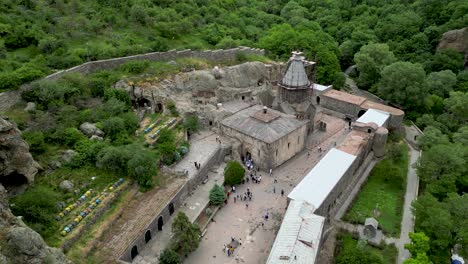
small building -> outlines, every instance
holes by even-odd
[[[320,244],[325,218],[321,216],[313,214],[315,208],[309,203],[302,201],[291,201],[286,212],[267,261],[267,264],[287,264],[291,263],[298,264],[314,264],[320,248]]]
[[[307,128],[308,120],[299,120],[295,116],[285,114],[275,110],[257,105],[242,110],[222,120],[220,126],[222,133],[238,141],[238,146],[233,146],[233,152],[236,152],[241,158],[252,159],[257,167],[267,170],[271,168],[275,168],[291,158],[304,149],[307,133]]]
[[[365,236],[369,239],[371,239],[375,237],[377,233],[378,226],[378,222],[375,218],[371,217],[365,219],[364,229],[363,232]]]

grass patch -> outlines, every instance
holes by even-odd
[[[392,264],[396,263],[397,255],[398,253],[396,247],[393,245],[384,245],[383,248],[378,248],[367,244],[363,241],[359,241],[353,238],[351,234],[347,233],[340,233],[337,237],[337,247],[335,253],[335,258],[339,264],[342,262],[338,261],[346,255],[352,255],[356,256],[356,252],[362,252],[366,256],[372,256],[375,260],[380,259],[382,263],[387,264]],[[371,261],[370,262],[371,258],[367,259],[361,259],[362,262],[358,262],[363,264],[370,263],[376,263]],[[351,258],[345,258],[348,260]]]
[[[379,222],[379,227],[387,234],[394,236],[399,236],[403,205],[408,164],[408,146],[402,142],[398,143],[393,143],[389,142],[388,146],[387,157],[381,161],[375,166],[359,194],[352,207],[345,216],[345,220],[350,222],[363,224],[366,217],[375,217]],[[374,216],[374,209],[377,209],[378,215]]]
[[[115,218],[116,214],[120,213],[120,210],[118,210],[124,202],[128,202],[130,191],[127,189],[121,193],[117,199],[106,212],[92,227],[92,228],[85,233],[73,246],[67,253],[67,257],[75,263],[103,263],[100,261],[102,259],[94,248],[90,243],[94,241],[100,237],[104,233],[106,228],[102,228],[112,223],[107,222]],[[82,256],[87,256],[86,261]],[[94,254],[88,254],[92,252]]]

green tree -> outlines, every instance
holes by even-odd
[[[165,249],[161,254],[159,258],[159,263],[164,264],[180,264],[180,258],[178,254],[174,251],[170,249]]]
[[[355,54],[354,59],[356,63],[357,69],[359,72],[359,77],[357,81],[358,85],[364,88],[369,88],[380,80],[381,76],[381,72],[385,66],[389,65],[395,62],[396,58],[390,50],[387,44],[372,43],[361,47],[359,52]]]
[[[466,170],[466,161],[464,158],[464,150],[460,145],[452,144],[444,144],[442,145],[435,145],[426,151],[424,151],[419,161],[419,164],[417,168],[417,173],[423,183],[427,184],[427,190],[435,196],[439,198],[444,198],[447,194],[447,192],[456,192],[457,190],[456,184],[457,180],[461,180]]]
[[[419,137],[418,136],[417,143],[418,147],[425,151],[430,149],[432,146],[440,144],[447,144],[449,143],[449,139],[447,135],[443,134],[440,130],[434,127],[430,126],[429,126],[424,129],[424,135]]]
[[[172,230],[173,236],[171,242],[171,247],[173,250],[181,255],[185,255],[195,250],[198,246],[200,242],[201,238],[201,232],[199,228],[196,224],[192,224],[187,217],[183,212],[179,212],[175,218],[172,224]]]
[[[452,49],[446,49],[437,51],[431,59],[427,61],[426,66],[427,69],[433,72],[445,70],[450,70],[455,73],[457,73],[463,69],[464,65],[463,55],[457,51]]]
[[[127,164],[133,155],[125,146],[113,147],[115,146],[108,146],[110,147],[103,148],[98,154],[96,158],[96,167],[109,170],[120,175],[125,175],[127,171]]]
[[[243,178],[245,173],[245,170],[238,161],[229,161],[225,168],[224,173],[224,184],[227,185],[233,185],[240,184]]]
[[[464,126],[462,126],[457,132],[453,134],[453,139],[454,143],[458,143],[464,145],[464,146],[468,146],[468,126],[466,125]]]
[[[455,87],[454,88],[455,91],[466,92],[468,92],[468,70],[464,70],[464,71],[459,72],[457,76],[457,82]]]
[[[216,184],[215,184],[209,193],[209,199],[211,204],[216,205],[222,205],[224,201],[227,197],[225,191],[223,187]]]
[[[451,92],[457,81],[456,76],[452,71],[448,70],[444,70],[444,71],[437,72],[433,72],[428,75],[426,79],[426,86],[428,86],[428,91],[431,93],[443,98],[447,96],[448,96],[449,92]]]
[[[448,112],[454,116],[456,120],[460,122],[464,122],[468,121],[468,92],[462,93],[464,92],[450,92],[450,97],[445,99],[444,102],[445,107]]]
[[[382,77],[378,87],[378,93],[386,99],[410,109],[416,109],[424,104],[424,100],[427,94],[427,88],[424,84],[425,76],[424,70],[420,64],[413,64],[409,62],[396,62],[384,68],[381,73]]]
[[[156,159],[150,152],[146,150],[141,149],[137,152],[133,153],[133,155],[127,164],[128,174],[138,182],[139,186],[145,189],[153,187],[153,179],[157,174],[157,166]]]
[[[411,256],[416,256],[419,254],[426,254],[429,250],[430,248],[429,239],[424,233],[420,232],[418,233],[409,233],[409,236],[411,240],[411,244],[405,244],[404,247],[413,255]]]
[[[199,127],[199,123],[198,116],[194,114],[189,114],[188,116],[187,114],[184,120],[184,125],[185,129],[191,133],[194,133],[198,131]]]

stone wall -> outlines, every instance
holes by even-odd
[[[270,152],[274,155],[273,158],[273,167],[277,167],[296,155],[297,153],[301,152],[304,148],[307,135],[307,124],[304,125],[287,135],[280,139],[274,143],[272,145],[274,151]]]
[[[167,61],[182,58],[189,58],[194,57],[209,60],[216,62],[221,62],[232,61],[239,52],[255,55],[264,55],[264,49],[259,49],[240,46],[242,47],[224,50],[215,50],[193,51],[189,49],[180,51],[172,50],[165,52],[155,52],[130,56],[110,59],[87,62],[69,69],[59,71],[44,78],[44,79],[55,80],[60,78],[66,74],[71,73],[79,73],[88,74],[103,70],[108,70],[113,69],[127,62],[132,61],[144,60],[155,61]]]
[[[225,147],[219,147],[215,153],[210,158],[200,169],[195,176],[182,185],[175,195],[169,199],[164,207],[161,211],[146,228],[127,248],[120,258],[121,261],[126,262],[131,262],[131,251],[134,246],[137,246],[139,252],[146,246],[145,235],[149,230],[153,238],[158,235],[159,230],[158,225],[159,219],[161,218],[163,222],[163,228],[172,228],[169,226],[164,226],[164,225],[172,215],[183,203],[192,191],[204,180],[207,175],[209,170],[215,165],[221,163],[224,159],[226,155],[230,151],[230,147],[223,146]],[[172,169],[166,169],[166,171],[171,172],[176,175],[185,175],[184,173],[170,170]],[[171,206],[173,209],[172,214],[170,210]]]
[[[361,109],[360,105],[350,103],[333,98],[322,94],[320,97],[320,101],[319,105],[320,105],[324,108],[325,108],[344,114],[348,116],[358,116],[358,114]]]

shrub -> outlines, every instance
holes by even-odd
[[[106,101],[110,101],[112,97],[113,98],[114,98],[121,102],[125,103],[126,107],[125,110],[130,109],[131,105],[131,99],[129,95],[128,95],[126,91],[116,89],[112,88],[108,88],[104,90],[104,98]]]
[[[121,146],[117,147],[107,147],[101,150],[97,156],[96,162],[96,166],[99,168],[110,170],[120,175],[125,175],[127,172],[127,163],[131,158],[133,154],[128,150],[126,146]]]
[[[127,163],[129,175],[135,179],[141,187],[145,189],[147,188],[151,188],[153,184],[153,178],[157,173],[157,168],[155,160],[156,160],[149,151],[143,150],[141,149],[133,154],[132,158]]]
[[[190,114],[186,116],[184,122],[184,128],[191,133],[194,133],[198,131],[199,127],[199,123],[198,116],[197,116],[193,114]]]
[[[179,113],[174,102],[172,101],[167,101],[166,106],[166,108],[168,108],[173,116],[178,116],[179,114]]]
[[[227,198],[226,195],[225,191],[223,187],[216,184],[215,184],[209,193],[209,199],[211,204],[215,205],[219,205],[223,204],[224,200]]]
[[[159,263],[162,264],[178,264],[180,263],[180,259],[178,254],[174,251],[170,249],[165,249],[161,254],[159,258]]]
[[[63,134],[63,143],[66,145],[70,147],[74,146],[75,144],[76,143],[81,140],[86,139],[86,136],[83,134],[77,129],[73,127],[71,128],[66,128]]]
[[[39,154],[44,152],[46,146],[44,140],[44,136],[42,132],[40,131],[27,131],[22,134],[23,138],[28,142],[30,148],[30,152],[34,153],[35,154]]]
[[[210,209],[209,207],[205,209],[205,213],[207,216],[211,216],[213,212],[212,213],[211,207]]]
[[[114,97],[112,97],[103,105],[103,109],[111,116],[115,116],[125,112],[129,109],[128,105],[124,102]]]
[[[159,144],[159,146],[158,148],[161,154],[161,162],[166,165],[170,165],[174,163],[175,159],[175,155],[174,154],[176,151],[176,147],[174,143],[172,142],[164,142],[166,143]]]
[[[149,66],[150,65],[149,61],[145,60],[141,61],[131,61],[124,64],[120,66],[120,70],[126,73],[139,74],[143,73]]]
[[[160,144],[166,143],[170,143],[174,144],[175,140],[175,135],[173,131],[169,129],[165,128],[163,129],[161,129],[158,140],[159,145]]]
[[[55,191],[50,188],[43,186],[36,186],[31,188],[26,192],[12,199],[11,204],[11,208],[13,213],[18,216],[22,216],[26,222],[32,224],[31,227],[36,231],[42,235],[48,236],[58,228],[54,218],[56,213],[55,204],[57,201],[59,196]]]
[[[122,118],[118,117],[111,117],[103,122],[103,130],[106,134],[106,136],[110,137],[112,140],[116,139],[119,134],[126,131],[125,122]]]
[[[224,171],[224,176],[225,182],[224,180],[225,185],[231,185],[240,184],[244,176],[245,171],[244,169],[239,162],[235,161],[229,161]]]

